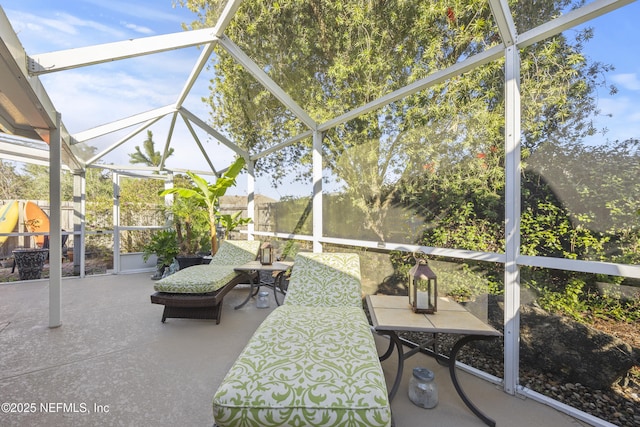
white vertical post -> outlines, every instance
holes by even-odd
[[[247,192],[248,196],[247,207],[247,217],[251,219],[251,221],[248,225],[248,240],[254,240],[255,238],[254,234],[255,228],[255,165],[254,161],[249,160],[247,163],[248,176],[247,177]]]
[[[61,117],[60,113],[56,112],[55,119],[55,128],[50,131],[49,156],[49,182],[50,220],[49,243],[49,262],[50,266],[49,287],[49,328],[55,328],[61,326],[61,279],[62,275],[61,208],[61,187],[60,183],[61,165],[61,134],[60,129],[61,121]]]
[[[313,238],[313,252],[322,252],[322,246],[319,239],[322,237],[323,229],[322,175],[322,142],[323,136],[322,132],[314,131],[313,138],[312,166],[313,186],[312,234]]]
[[[120,222],[120,183],[119,185],[120,175],[114,171],[112,178],[113,186],[113,245],[114,243],[113,253],[114,273],[120,273],[120,228],[119,230]]]
[[[167,213],[165,217],[165,226],[173,226],[173,216],[172,212],[170,208],[171,208],[173,204],[174,198],[173,194],[168,194],[164,196],[165,207],[167,208]],[[169,173],[164,183],[164,190],[172,189],[174,186],[174,177],[173,173]]]
[[[521,170],[520,136],[521,130],[520,71],[520,57],[517,47],[513,46],[506,49],[505,72],[505,186],[505,229],[506,243],[505,252],[506,256],[504,280],[505,291],[504,330],[504,391],[510,394],[515,394],[518,382],[519,368],[519,338],[520,320],[519,316],[520,296],[520,277],[517,262],[520,246],[521,190],[520,178]]]
[[[84,278],[85,276],[85,233],[86,211],[86,171],[74,173],[73,178],[74,217],[73,219],[74,263],[74,274]]]

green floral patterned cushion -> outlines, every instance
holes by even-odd
[[[154,285],[154,289],[159,292],[174,293],[204,293],[213,292],[221,288],[238,274],[234,270],[233,266],[223,266],[197,265],[179,271],[172,275],[158,281]]]
[[[225,378],[214,396],[213,407],[215,422],[218,427],[237,426],[360,426],[373,427],[391,425],[391,416],[385,381],[370,328],[362,307],[312,307],[283,305],[272,312],[257,330]]]
[[[257,240],[248,241],[242,240],[237,241],[227,240],[223,240],[215,256],[213,256],[210,265],[229,265],[238,266],[254,260],[256,259],[261,245],[261,242]]]
[[[261,241],[234,241],[224,240],[219,249],[209,265],[198,265],[183,269],[155,283],[154,288],[157,292],[176,293],[206,293],[213,292],[223,287],[238,274],[233,268],[253,260],[257,257]]]
[[[349,253],[298,253],[295,258],[293,267],[284,304],[328,307],[349,305],[362,308],[361,280],[359,258],[357,254]]]

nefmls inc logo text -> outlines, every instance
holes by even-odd
[[[84,402],[77,403],[75,402],[70,403],[64,402],[50,402],[46,403],[40,403],[40,412],[47,413],[88,413],[89,409],[88,405]]]

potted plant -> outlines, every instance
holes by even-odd
[[[157,269],[155,274],[151,279],[157,279],[161,278],[164,272],[164,269],[170,265],[179,252],[177,234],[175,230],[170,229],[168,230],[161,230],[154,234],[149,241],[143,248],[143,260],[146,262],[154,253],[157,257]]]
[[[186,172],[193,182],[194,186],[180,186],[162,191],[159,195],[175,194],[179,196],[178,200],[182,199],[185,204],[194,203],[192,207],[200,207],[206,214],[211,245],[211,254],[215,255],[218,247],[217,236],[217,226],[219,219],[219,199],[225,194],[228,189],[236,184],[236,177],[238,176],[245,164],[245,159],[239,156],[226,171],[213,184],[209,184],[205,179],[191,172]],[[176,210],[172,209],[175,216],[176,224],[180,219],[180,215],[176,215]],[[196,210],[191,210],[188,214],[193,215]],[[182,216],[186,213],[182,211]]]
[[[172,219],[173,226],[175,229],[178,248],[178,253],[176,258],[181,269],[202,263],[203,255],[210,253],[210,245],[208,227],[208,221],[206,212],[200,205],[197,200],[193,199],[178,197],[174,202],[169,209]]]

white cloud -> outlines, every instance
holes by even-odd
[[[45,2],[41,5],[37,4],[13,5],[4,9],[27,52],[33,54],[103,43],[124,40],[141,35],[165,34],[182,31],[181,24],[185,22],[189,23],[197,17],[186,8],[178,7],[172,8],[170,3],[160,5],[154,0],[138,1],[134,2],[118,0],[105,1],[101,0],[84,0],[71,2]]]
[[[637,111],[629,115],[629,119],[634,122],[636,122],[640,124],[640,106]]]
[[[605,98],[599,99],[598,104],[602,114],[595,119],[596,127],[601,128],[606,127],[607,131],[603,138],[610,140],[623,140],[640,137],[640,107],[632,97],[616,95],[610,98]],[[601,134],[592,138],[600,143],[604,141]]]
[[[121,22],[121,23],[124,27],[129,29],[137,33],[138,33],[146,35],[150,35],[155,34],[153,30],[147,27],[134,24],[133,23]]]
[[[611,78],[613,82],[619,85],[624,89],[634,91],[640,90],[640,80],[637,74],[633,73],[625,73],[621,74],[617,74],[612,76]]]
[[[125,34],[120,30],[90,19],[85,19],[63,12],[55,15],[56,19],[44,19],[43,21],[54,29],[76,36],[80,33],[86,33],[85,29],[95,30],[99,34],[104,34],[113,37],[124,38]]]
[[[94,44],[117,40],[126,39],[128,35],[122,29],[109,26],[93,20],[83,19],[65,12],[60,12],[45,16],[40,16],[35,14],[18,11],[7,11],[12,25],[25,49],[29,54],[33,54]]]
[[[608,98],[602,98],[598,100],[598,107],[600,110],[602,115],[608,115],[610,114],[614,117],[619,117],[625,114],[630,109],[634,107],[634,103],[629,97],[625,96],[616,95]]]
[[[115,70],[108,68],[99,70],[87,68],[43,76],[43,81],[54,104],[63,115],[63,120],[71,132],[77,132],[138,113],[171,104],[176,100],[179,87],[174,87],[170,90],[166,89],[168,82],[160,77],[152,80],[146,80],[131,74],[124,70]]]
[[[115,12],[116,15],[121,16],[125,15],[137,18],[141,20],[170,23],[175,24],[175,31],[179,31],[181,22],[185,21],[185,16],[195,18],[195,15],[185,8],[176,7],[171,10],[165,10],[168,3],[158,8],[157,1],[139,1],[133,2],[126,0],[112,0],[108,1],[100,0],[82,0],[86,3],[90,4],[94,7]]]

